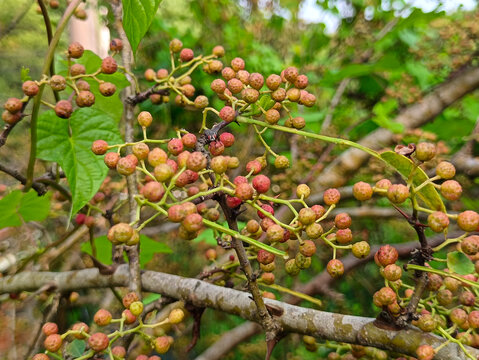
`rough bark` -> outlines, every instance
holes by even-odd
[[[411,328],[398,331],[378,328],[373,323],[374,319],[362,317],[338,314],[304,308],[265,298],[265,303],[271,308],[275,308],[276,318],[286,332],[290,332],[314,336],[318,338],[376,347],[412,355],[420,344],[429,344],[436,347],[445,341],[436,336]],[[249,293],[227,288],[219,287],[197,279],[191,279],[165,273],[146,271],[141,274],[142,286],[145,291],[159,293],[173,298],[180,299],[199,307],[208,307],[239,316],[249,320],[257,321],[256,306],[251,299]],[[55,285],[57,291],[68,291],[92,288],[101,288],[113,286],[128,286],[129,280],[128,265],[120,265],[113,275],[100,275],[98,269],[90,269],[60,273],[50,272],[25,272],[0,279],[0,293],[18,292],[23,290],[33,291],[47,284]],[[466,359],[465,355],[456,344],[448,344],[436,355],[435,360],[458,359]],[[479,357],[479,350],[468,348],[471,354]]]

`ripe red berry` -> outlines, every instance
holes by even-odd
[[[367,183],[361,181],[353,185],[353,195],[357,200],[362,201],[368,200],[372,197],[373,193],[373,190],[371,186]]]
[[[89,331],[89,326],[86,324],[82,322],[77,322],[79,323],[75,323],[72,327],[72,330],[77,331],[82,331],[86,333],[90,332]],[[76,334],[73,335],[73,336],[78,339],[83,339],[86,337],[80,333]]]
[[[228,207],[232,209],[236,208],[241,205],[242,201],[242,200],[237,197],[228,195],[226,198],[226,203]]]
[[[349,228],[345,228],[343,229],[339,229],[336,233],[336,239],[339,244],[347,244],[351,242],[352,240],[352,233],[350,229]]]
[[[58,325],[52,322],[46,322],[42,327],[42,332],[43,332],[45,336],[47,336],[58,333]]]
[[[106,153],[108,149],[108,144],[106,141],[102,140],[97,140],[93,142],[91,149],[94,154],[98,155],[102,155]]]
[[[262,169],[261,163],[260,162],[256,160],[251,160],[253,161],[249,161],[246,165],[246,170],[249,174],[250,172],[255,175],[259,173]]]
[[[231,147],[234,143],[235,139],[234,135],[228,132],[223,132],[219,137],[220,142],[222,142],[225,148],[226,147]]]
[[[289,67],[284,70],[284,78],[291,83],[294,83],[296,80],[299,74],[298,69],[294,67]]]
[[[239,70],[236,74],[236,78],[241,81],[244,85],[249,85],[249,79],[250,75],[248,71],[244,70]]]
[[[104,158],[104,161],[108,168],[113,169],[115,169],[117,165],[120,158],[120,156],[118,153],[114,152],[110,152],[106,154]]]
[[[100,309],[95,313],[94,318],[94,322],[99,326],[104,326],[109,325],[112,319],[112,315],[108,310],[104,309]]]
[[[193,50],[188,48],[185,48],[181,50],[180,55],[180,60],[183,62],[187,62],[193,59],[194,58],[194,54]]]
[[[295,81],[294,82],[294,86],[299,89],[303,89],[307,87],[309,81],[307,76],[305,75],[298,75]]]
[[[79,58],[83,55],[84,49],[84,47],[78,42],[74,42],[70,44],[68,48],[68,54],[70,58],[74,58],[75,59]]]
[[[75,220],[76,224],[78,225],[82,225],[84,223],[86,216],[85,214],[81,213],[80,213],[76,215]]]
[[[253,197],[253,188],[247,183],[243,183],[238,185],[237,184],[235,191],[235,196],[240,199],[244,201],[247,200],[251,200]]]
[[[114,58],[110,56],[108,56],[102,60],[101,69],[102,72],[106,74],[112,74],[116,72],[118,68],[118,66]]]
[[[49,351],[54,353],[58,351],[60,348],[62,344],[62,339],[60,335],[58,334],[50,334],[52,335],[47,336],[44,341],[44,345],[45,349]]]
[[[211,154],[211,155],[216,156],[222,155],[225,149],[225,148],[224,144],[220,141],[214,141],[209,144],[208,148]]]
[[[309,240],[305,240],[303,244],[301,246],[300,244],[299,250],[301,254],[307,257],[309,257],[313,256],[316,252],[316,246],[313,241]]]
[[[162,184],[158,182],[154,181],[150,181],[142,187],[141,192],[141,193],[147,200],[153,202],[159,202],[165,193],[165,190]]]
[[[216,79],[212,81],[210,86],[212,90],[216,93],[221,94],[225,91],[226,87],[226,83],[221,79]]]
[[[224,79],[227,81],[236,77],[236,72],[230,67],[224,67],[221,73]]]
[[[39,86],[33,81],[30,80],[26,81],[22,84],[22,90],[25,95],[31,97],[36,96],[39,90]]]
[[[172,155],[176,155],[180,154],[183,150],[184,147],[183,146],[182,140],[177,138],[172,138],[168,143],[168,147],[167,145],[168,150]]]
[[[88,107],[92,106],[95,102],[95,97],[93,93],[89,91],[80,91],[76,98],[76,104],[80,107]]]
[[[396,262],[398,258],[398,254],[397,250],[393,247],[389,245],[383,245],[385,246],[381,246],[376,255],[377,255],[377,259],[380,265],[385,266],[392,264]]]
[[[269,264],[273,262],[275,258],[275,255],[265,250],[261,249],[258,252],[257,257],[257,261],[261,264],[265,265]]]
[[[71,104],[68,100],[59,100],[55,106],[55,112],[58,117],[66,119],[70,117],[73,111],[73,108]]]
[[[335,218],[334,223],[335,221],[335,226],[339,229],[345,229],[350,227],[352,222],[352,220],[348,213],[340,213],[336,215]]]
[[[330,277],[336,278],[343,275],[344,273],[344,266],[342,262],[337,259],[333,259],[328,262],[327,267],[327,272],[332,276]]]
[[[100,352],[104,350],[108,347],[109,343],[109,339],[107,335],[103,333],[98,332],[91,335],[88,339],[88,344],[90,348],[96,352]]]
[[[231,62],[231,66],[234,71],[236,71],[243,70],[245,67],[245,63],[243,59],[238,57],[235,57]]]
[[[418,355],[418,360],[431,360],[434,358],[435,354],[434,348],[432,346],[425,344],[420,346],[419,346],[416,351],[417,357]]]
[[[236,94],[240,93],[243,89],[244,85],[239,79],[234,78],[229,80],[228,81],[227,85],[229,90],[234,94]]]
[[[270,179],[267,176],[263,175],[258,175],[253,179],[252,184],[255,190],[259,193],[265,193],[269,190],[271,183]]]
[[[235,120],[236,116],[235,110],[231,107],[229,106],[225,106],[220,110],[219,115],[219,117],[224,121],[229,123]]]

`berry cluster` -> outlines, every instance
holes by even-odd
[[[126,350],[123,346],[114,344],[120,339],[131,334],[136,335],[141,335],[150,345],[152,350],[160,354],[166,353],[174,341],[173,337],[165,335],[157,337],[153,337],[144,332],[145,329],[153,329],[163,327],[168,324],[172,325],[177,324],[183,321],[185,315],[183,311],[178,308],[171,311],[166,319],[158,322],[144,323],[140,317],[144,309],[144,305],[139,299],[137,293],[131,292],[125,295],[122,299],[122,303],[125,308],[122,313],[120,318],[115,319],[109,311],[105,309],[99,309],[95,314],[93,320],[96,325],[100,327],[105,327],[112,324],[118,324],[118,329],[114,331],[109,327],[110,333],[98,332],[92,333],[88,325],[82,322],[75,323],[71,328],[62,334],[60,333],[57,324],[50,322],[43,324],[42,331],[45,336],[44,345],[46,352],[34,355],[33,360],[46,360],[50,359],[49,355],[55,355],[61,351],[65,344],[76,339],[85,340],[88,346],[81,358],[87,359],[92,357],[96,354],[101,354],[105,353],[109,354],[112,359],[126,359]],[[138,355],[135,360],[161,360],[160,356],[154,355],[150,356],[144,355]]]

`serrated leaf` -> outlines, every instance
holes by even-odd
[[[153,20],[161,0],[123,0],[123,27],[130,43],[133,52],[135,53],[140,42],[146,33]]]
[[[447,265],[449,270],[460,275],[465,275],[473,273],[475,269],[474,265],[470,259],[464,253],[457,251],[448,253],[447,258]]]
[[[414,168],[414,173],[412,176],[412,182],[415,187],[419,186],[425,181],[429,179],[425,172],[420,168],[415,166],[409,158],[391,151],[387,151],[380,154],[381,158],[392,167],[398,171],[406,181],[410,176]],[[441,198],[435,188],[432,184],[428,184],[421,189],[418,194],[419,196],[431,209],[439,211],[446,212],[445,206]]]
[[[71,216],[76,213],[95,195],[107,174],[108,169],[103,162],[103,157],[92,154],[91,145],[94,140],[101,139],[107,141],[110,145],[122,142],[116,120],[103,111],[93,108],[82,108],[73,112],[69,120],[58,118],[53,111],[48,111],[41,114],[38,119],[38,130],[37,157],[49,161],[57,162],[65,172],[72,195],[72,205]]]
[[[20,190],[16,190],[7,195],[0,200],[0,228],[11,226],[20,226],[22,223],[32,221],[43,221],[48,215],[50,208],[51,193],[48,193],[43,196],[39,196],[32,188],[28,193],[24,193]]]
[[[66,348],[66,352],[70,355],[75,358],[82,356],[86,348],[86,344],[84,340],[74,339],[71,343],[70,342]]]

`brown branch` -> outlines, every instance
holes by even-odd
[[[9,168],[6,166],[2,164],[0,164],[0,171],[1,171],[9,175],[17,180],[22,184],[25,185],[27,180],[25,176],[19,173],[17,170]],[[32,187],[38,194],[40,196],[44,195],[47,191],[48,190],[46,186],[40,182],[36,181],[32,182]]]
[[[132,95],[125,99],[126,102],[133,106],[138,104],[148,99],[150,95],[156,94],[161,95],[168,95],[170,90],[166,89],[156,89],[156,85],[148,89],[148,90]]]
[[[314,336],[323,339],[375,347],[398,352],[403,354],[414,355],[419,344],[428,344],[436,348],[446,340],[413,328],[401,330],[390,330],[377,328],[373,323],[374,319],[333,313],[304,308],[265,298],[264,302],[269,306],[283,310],[282,315],[275,319],[287,333],[296,333]],[[228,288],[224,288],[195,279],[184,278],[179,276],[146,270],[141,277],[143,287],[145,291],[158,293],[177,299],[181,299],[198,307],[208,307],[239,316],[252,321],[258,321],[256,307],[248,293]],[[20,274],[5,277],[0,279],[0,293],[7,293],[25,291],[34,291],[46,284],[55,284],[56,290],[60,292],[94,288],[103,288],[113,286],[129,286],[129,271],[127,265],[120,265],[113,275],[100,275],[97,269],[90,269],[57,273],[51,272],[24,272]],[[456,344],[450,343],[443,347],[434,358],[438,360],[455,359],[465,360],[466,356]],[[468,347],[468,351],[475,356],[479,356],[479,351]]]

